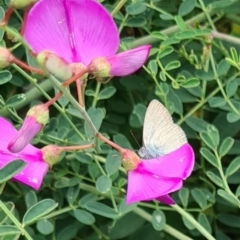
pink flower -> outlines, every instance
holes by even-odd
[[[124,76],[133,73],[141,67],[147,59],[151,46],[147,45],[117,54],[116,53],[118,49],[120,40],[117,27],[111,16],[101,4],[94,0],[39,0],[32,8],[29,13],[26,23],[24,37],[32,48],[35,54],[39,54],[44,51],[48,51],[55,54],[59,57],[65,60],[68,64],[75,63],[79,63],[89,67],[89,71],[101,77],[112,76]]]
[[[40,188],[43,178],[48,170],[49,166],[43,159],[43,155],[40,149],[36,148],[29,144],[23,150],[18,153],[13,153],[8,150],[8,144],[11,139],[18,134],[16,129],[5,119],[0,117],[0,130],[1,134],[0,141],[0,168],[4,167],[5,165],[14,160],[21,159],[28,164],[19,172],[15,175],[13,179],[30,186],[36,190]]]
[[[7,149],[13,153],[17,153],[24,149],[31,140],[40,132],[43,127],[47,122],[49,118],[49,111],[47,106],[43,104],[39,105],[37,105],[31,108],[28,112],[20,130],[10,139]]]
[[[168,194],[178,190],[182,187],[184,181],[191,173],[193,169],[194,165],[194,153],[192,147],[187,143],[179,148],[166,155],[152,159],[145,160],[141,159],[134,170],[128,171],[128,178],[127,201],[128,204],[139,201],[145,201],[152,200],[156,199],[166,204],[174,204],[174,201]]]

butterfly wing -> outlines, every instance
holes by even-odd
[[[157,100],[153,100],[149,105],[145,116],[144,123],[143,136],[143,140],[144,146],[140,149],[139,153],[141,157],[146,159],[153,158],[165,155],[177,149],[187,142],[186,136],[182,129],[176,124],[173,123],[173,120],[167,109]]]

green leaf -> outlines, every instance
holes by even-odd
[[[87,112],[93,123],[93,124],[97,130],[99,130],[101,126],[104,116],[103,110],[99,108],[95,108],[91,107],[92,108],[89,108]],[[88,123],[85,121],[85,129],[86,137],[87,135],[90,139],[90,136],[93,136],[93,133]]]
[[[214,143],[213,143],[211,138],[208,134],[207,132],[200,132],[200,136],[201,138],[208,147],[212,149],[215,149],[215,147]]]
[[[87,194],[79,200],[78,204],[83,208],[85,208],[86,204],[91,201],[96,201],[97,199],[97,195],[90,193],[88,194]]]
[[[3,225],[8,219],[8,215],[6,215],[6,214],[1,208],[0,210],[0,225]],[[8,202],[4,203],[3,201],[3,203],[8,210],[12,213],[13,212],[15,207],[13,203],[12,202]]]
[[[165,70],[168,71],[175,69],[180,67],[181,65],[180,61],[176,60],[174,61],[173,61],[169,63],[165,66]]]
[[[102,176],[98,178],[96,182],[96,187],[99,192],[103,194],[109,192],[112,186],[112,182],[111,178],[110,178],[106,176]]]
[[[212,108],[221,107],[227,104],[225,99],[221,97],[213,97],[208,100],[209,104]]]
[[[189,39],[190,39],[194,38],[196,34],[194,30],[185,30],[183,31],[182,31],[178,33],[175,34],[174,37],[180,40]]]
[[[173,20],[174,18],[172,15],[168,14],[160,14],[159,17],[163,20]]]
[[[54,231],[54,227],[52,223],[48,220],[46,219],[42,219],[38,221],[36,225],[37,228],[39,232],[43,234],[44,235],[48,235]]]
[[[236,195],[235,193],[236,197],[239,197],[240,195],[240,185],[239,185],[236,191]]]
[[[181,31],[187,30],[186,29],[186,25],[182,17],[178,15],[174,17],[174,19],[177,24],[177,25]]]
[[[144,122],[144,119],[146,111],[146,106],[142,104],[136,104],[134,107],[129,120],[131,128],[132,127],[139,128],[137,127],[142,127]]]
[[[116,173],[120,167],[121,165],[121,156],[118,151],[114,150],[112,151],[110,151],[106,159],[106,163],[105,164],[107,173],[109,174],[107,175],[112,175]]]
[[[220,178],[214,173],[210,171],[209,171],[205,174],[207,174],[208,178],[218,186],[222,188],[224,187],[224,184],[221,178]]]
[[[26,165],[26,163],[24,161],[20,160],[15,160],[11,162],[10,162],[2,168],[0,170],[0,183],[6,182],[23,169]]]
[[[34,205],[29,209],[28,210],[23,217],[23,223],[26,225],[28,225],[35,221],[41,217],[49,213],[57,207],[59,205],[54,200],[50,199],[45,199],[41,201]]]
[[[126,25],[126,26],[133,27],[141,27],[147,24],[147,22],[145,18],[141,17],[134,17],[136,18],[131,18],[127,20]]]
[[[77,220],[82,223],[86,225],[91,225],[95,223],[95,219],[93,215],[90,213],[84,210],[83,210],[78,209],[74,210],[74,215]]]
[[[233,96],[236,92],[238,88],[238,84],[237,82],[233,80],[233,81],[228,82],[226,85],[226,93],[228,97],[229,98]]]
[[[137,207],[137,203],[127,204],[126,205],[126,200],[127,199],[123,198],[119,206],[119,212],[121,215],[125,215],[126,213],[130,212]]]
[[[218,64],[217,69],[218,76],[221,76],[226,75],[229,70],[231,66],[225,59],[223,60]]]
[[[0,226],[0,236],[5,236],[12,235],[21,234],[21,232],[17,227],[10,225],[2,225],[4,226]]]
[[[161,40],[166,40],[167,38],[165,35],[158,31],[153,31],[151,34],[152,36]]]
[[[178,191],[178,195],[180,199],[182,204],[184,207],[185,208],[187,208],[188,204],[189,196],[189,189],[184,187],[182,188]]]
[[[124,148],[129,149],[133,149],[130,143],[127,138],[123,135],[121,134],[116,134],[118,135],[114,135],[113,139],[115,143],[119,145]]]
[[[136,232],[144,226],[145,220],[132,212],[125,215],[116,221],[112,228],[109,228],[110,232],[109,237],[109,239],[113,240],[118,239],[130,239],[133,234],[134,236]]]
[[[37,203],[38,199],[37,201],[37,196],[35,192],[31,190],[30,189],[27,193],[26,195],[25,193],[25,201],[27,209],[28,209]]]
[[[214,148],[217,148],[219,144],[220,140],[220,138],[218,130],[215,126],[211,125],[209,125],[207,129],[208,134],[211,139],[213,144],[214,144]]]
[[[195,229],[195,227],[189,220],[182,216],[182,218],[184,225],[188,228],[186,229],[193,230]],[[193,218],[195,217],[190,214]]]
[[[226,177],[228,177],[232,175],[240,169],[240,156],[237,157],[233,160],[231,162],[228,167],[226,171]]]
[[[191,193],[194,199],[203,210],[207,208],[208,204],[207,206],[207,200],[205,195],[201,189],[197,188],[194,189],[193,190],[192,188]]]
[[[106,87],[102,90],[101,91],[98,96],[98,100],[108,99],[112,97],[115,93],[116,92],[116,88],[112,86],[107,86],[109,87]]]
[[[77,233],[79,230],[79,222],[77,226],[75,223],[75,225],[73,224],[65,227],[59,231],[56,237],[57,240],[73,240],[77,234]]]
[[[26,98],[25,94],[19,94],[15,95],[9,98],[6,102],[6,106],[9,107],[15,107],[19,105],[25,101],[26,99]]]
[[[207,131],[208,123],[201,119],[196,117],[188,117],[186,120],[186,124],[190,127],[195,131],[198,132],[202,132],[202,131],[206,132]]]
[[[67,195],[66,196],[69,204],[72,205],[76,200],[79,194],[80,190],[80,189],[79,185],[74,186],[70,187],[69,187],[67,191]]]
[[[213,153],[209,151],[210,150],[204,147],[203,146],[200,150],[201,155],[211,164],[215,167],[218,168],[219,164],[218,165],[218,161],[216,157]]]
[[[156,62],[156,60],[151,60],[148,65],[148,69],[150,70],[151,74],[153,74],[155,76],[157,74],[158,70],[158,66]]]
[[[190,78],[188,79],[184,82],[180,84],[182,87],[187,88],[193,88],[199,86],[200,82],[199,79],[195,78]]]
[[[216,216],[216,217],[218,221],[219,221],[223,224],[227,226],[233,227],[239,229],[240,227],[240,217],[232,214],[227,214],[221,213]]]
[[[137,3],[134,3],[130,5],[126,6],[126,9],[127,13],[131,15],[135,15],[143,13],[147,8],[145,4],[144,3],[140,3],[136,2]]]
[[[0,70],[0,85],[2,85],[8,82],[12,79],[12,75],[10,71],[6,70],[2,70],[1,72]]]
[[[161,43],[160,48],[171,45],[176,44],[177,44],[181,41],[179,39],[172,37],[173,38],[169,38],[165,40]]]
[[[119,215],[118,214],[115,210],[106,205],[105,204],[93,201],[91,201],[87,203],[85,207],[89,211],[104,217],[114,219],[118,218]]]
[[[166,222],[166,218],[164,213],[160,210],[156,210],[153,212],[152,219],[152,224],[155,230],[160,231],[162,231],[164,229]]]
[[[211,234],[212,233],[211,224],[210,224],[208,219],[205,214],[200,213],[198,217],[198,221],[203,227],[203,228]]]
[[[174,48],[171,46],[164,46],[162,47],[161,47],[159,52],[158,55],[157,55],[159,59],[160,59],[170,54],[174,51]]]
[[[0,9],[0,22],[2,22],[2,20],[3,20],[5,16],[5,12],[3,8],[1,6]],[[3,1],[1,4],[2,6],[5,5]]]
[[[235,206],[239,207],[240,205],[239,206],[239,201],[232,196],[232,195],[221,189],[220,188],[217,192],[219,196],[220,196],[228,202]]]
[[[220,146],[219,151],[219,155],[222,157],[226,155],[232,147],[234,143],[234,139],[230,137],[228,137],[224,139]]]
[[[187,15],[188,13],[192,12],[195,7],[196,3],[196,0],[186,0],[182,2],[180,6],[178,11],[178,15],[183,16]]]
[[[227,114],[227,119],[229,123],[233,123],[238,121],[239,119],[240,121],[240,115],[232,112]]]
[[[219,0],[221,1],[217,1],[210,4],[207,6],[211,9],[221,8],[223,9],[233,4],[233,1],[225,0]]]

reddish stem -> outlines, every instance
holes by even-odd
[[[13,11],[14,11],[14,7],[10,7],[6,10],[5,15],[5,16],[3,20],[0,25],[6,25],[8,22]]]
[[[29,12],[32,6],[31,4],[30,6],[29,6],[24,9],[23,22],[21,28],[20,35],[23,36],[25,30],[26,24],[26,20]]]
[[[82,150],[90,148],[93,148],[94,146],[95,145],[91,143],[91,144],[84,145],[78,146],[70,146],[58,147],[62,149],[60,150],[67,151],[73,151]]]
[[[81,106],[84,107],[83,99],[82,92],[82,84],[80,79],[79,78],[76,82],[77,93],[78,97],[78,101]]]
[[[25,69],[36,73],[40,75],[44,75],[44,72],[40,69],[35,68],[30,66],[25,63],[14,57],[12,61],[12,63],[14,63],[21,67]]]
[[[88,73],[88,68],[87,68],[83,70],[78,73],[69,79],[64,82],[63,82],[62,86],[67,87],[68,86],[72,83],[78,79],[83,75],[87,73]]]
[[[55,97],[51,99],[43,105],[47,106],[45,107],[49,107],[50,106],[60,98],[63,94],[62,92],[59,92]]]
[[[122,153],[126,150],[124,149],[110,140],[105,137],[100,133],[97,133],[96,136],[97,137],[109,145],[114,148],[121,153]]]

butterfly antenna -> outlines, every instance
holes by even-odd
[[[134,135],[131,129],[130,132],[132,136],[137,144],[140,149],[141,147]]]

